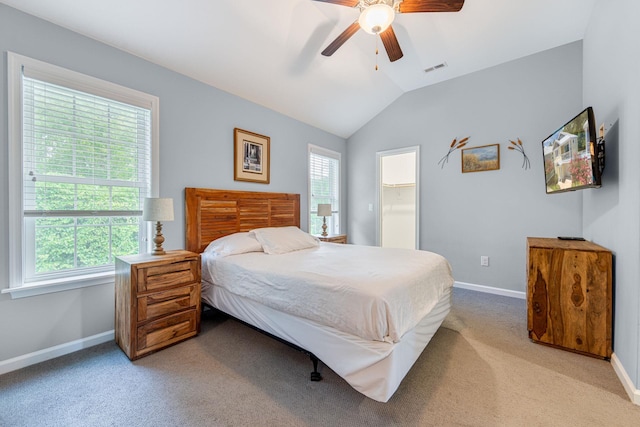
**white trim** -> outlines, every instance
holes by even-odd
[[[23,70],[24,75],[31,78],[83,92],[135,106],[145,109],[153,110],[154,104],[158,102],[158,97],[101,79],[41,61],[11,52],[7,52],[8,57],[13,57],[16,63],[21,65],[18,68]]]
[[[498,295],[521,299],[526,299],[526,294],[525,292],[509,290],[500,288],[493,287],[462,282],[456,281],[453,286],[456,288],[466,289],[480,292]]]
[[[312,213],[311,212],[312,195],[311,186],[311,154],[315,154],[321,156],[333,159],[338,161],[338,197],[339,207],[338,211],[339,221],[339,232],[342,233],[345,227],[344,215],[346,203],[344,203],[343,198],[342,167],[343,169],[342,154],[339,152],[322,147],[314,144],[308,143],[307,156],[307,193],[308,197],[307,204],[307,222],[308,220],[307,230],[311,232]]]
[[[9,250],[9,288],[22,286],[24,271],[22,264],[23,255],[22,248],[22,210],[14,207],[23,207],[22,190],[22,154],[21,150],[22,144],[18,144],[13,141],[22,141],[22,128],[21,124],[22,104],[22,86],[20,57],[11,52],[7,52],[7,59],[8,127],[8,180],[9,186],[8,190]]]
[[[102,272],[79,276],[69,277],[65,277],[43,281],[25,284],[19,287],[1,289],[0,293],[6,293],[10,294],[12,299],[16,299],[69,290],[99,285],[108,284],[114,285],[114,271],[112,268],[110,271]]]
[[[113,329],[102,333],[40,350],[10,359],[0,361],[0,375],[26,367],[32,365],[84,349],[100,344],[114,340],[115,334]]]
[[[421,203],[420,196],[420,184],[421,180],[420,173],[421,168],[420,165],[420,161],[421,157],[420,152],[420,145],[411,148],[415,149],[415,190],[415,205],[416,213],[415,222],[416,244],[416,249],[420,249],[420,217],[421,219],[420,210]]]
[[[53,292],[105,283],[113,282],[113,272],[107,280],[90,277],[88,281],[86,276],[66,276],[67,283],[39,283],[35,286],[24,283],[25,271],[23,264],[25,257],[23,237],[23,186],[22,131],[22,73],[44,81],[150,110],[151,122],[150,197],[159,197],[159,97],[107,81],[7,51],[8,135],[8,187],[9,251],[9,289],[3,289],[0,293],[9,293],[15,298]],[[147,230],[141,237],[145,241],[145,249],[150,250],[151,246],[152,226],[150,221],[142,230]]]
[[[341,160],[341,153],[333,150],[329,149],[313,144],[309,143],[308,146],[308,153],[314,153],[318,155],[335,159],[339,161]]]
[[[611,359],[611,364],[615,372],[623,386],[633,404],[640,406],[640,390],[637,389],[626,372],[623,366],[619,360],[613,352]]]
[[[150,197],[160,197],[159,170],[160,158],[159,160],[160,144],[160,123],[159,116],[160,102],[158,97],[154,97],[151,110],[151,166]],[[155,229],[153,221],[148,221],[145,229],[145,233],[143,237],[145,241],[145,252],[151,252],[154,245],[152,239],[155,234]]]
[[[415,207],[416,211],[415,222],[415,249],[420,249],[420,170],[420,146],[411,146],[402,148],[386,150],[376,152],[376,186],[375,203],[376,209],[375,214],[376,225],[375,246],[381,246],[382,242],[382,226],[381,217],[382,207],[380,206],[382,199],[381,195],[382,189],[382,157],[411,153],[415,153]]]

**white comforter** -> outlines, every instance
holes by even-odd
[[[398,342],[405,332],[409,331],[433,308],[444,291],[453,285],[450,266],[444,257],[432,252],[327,243],[322,242],[319,247],[275,255],[255,252],[238,255],[218,256],[206,252],[202,254],[204,285],[211,284],[223,287],[233,293],[253,300],[278,310],[323,324],[368,340]]]

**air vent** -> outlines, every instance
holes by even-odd
[[[441,63],[425,69],[425,73],[427,73],[446,67],[448,64],[446,62],[442,62],[444,63]]]

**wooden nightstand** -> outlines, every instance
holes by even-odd
[[[198,334],[200,325],[201,266],[200,255],[187,251],[169,251],[164,255],[144,254],[116,257],[115,266],[115,340],[129,358],[134,360]]]
[[[336,243],[346,244],[347,242],[347,235],[345,234],[340,234],[336,235],[332,235],[324,236],[319,235],[315,236],[317,237],[322,241]]]

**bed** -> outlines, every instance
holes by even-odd
[[[376,401],[387,403],[450,311],[453,280],[448,262],[439,255],[424,251],[414,251],[321,242],[300,230],[299,194],[217,190],[186,187],[186,249],[202,254],[202,303],[229,315],[310,355],[314,365],[313,380],[319,380],[318,359],[340,376],[354,389]]]

